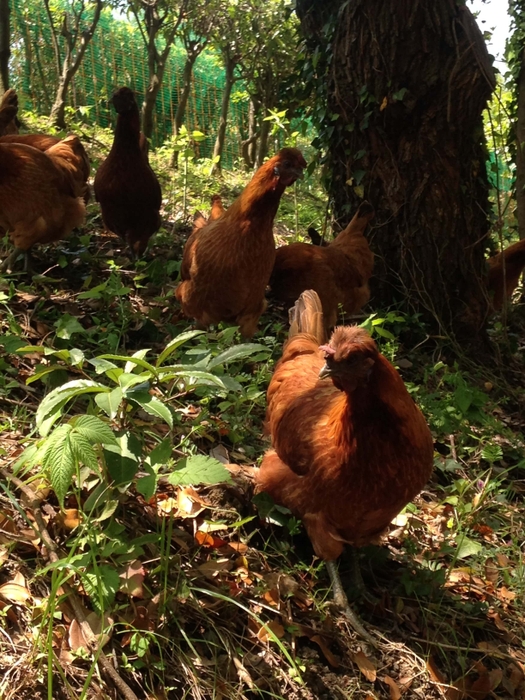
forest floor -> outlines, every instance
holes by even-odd
[[[181,198],[181,180],[163,182],[170,214],[141,262],[131,264],[118,237],[103,232],[96,205],[92,203],[85,230],[57,246],[35,250],[32,274],[18,272],[0,277],[0,623],[0,697],[6,700],[85,698],[228,699],[274,698],[291,700],[473,698],[525,698],[525,567],[523,557],[525,471],[523,365],[525,306],[515,304],[504,327],[498,318],[490,331],[506,360],[484,369],[454,356],[430,337],[419,320],[392,309],[356,319],[372,331],[386,356],[395,363],[427,418],[435,440],[435,471],[426,489],[395,520],[381,547],[367,547],[361,557],[364,580],[377,602],[357,600],[353,603],[375,644],[359,639],[333,604],[325,565],[316,559],[300,523],[259,496],[253,499],[253,471],[269,443],[263,432],[266,387],[287,334],[285,311],[270,305],[251,344],[241,344],[235,331],[225,326],[193,337],[173,296],[182,251],[194,206],[204,209],[217,184],[197,174],[189,189],[199,193],[174,217],[170,198]],[[118,447],[96,444],[96,464],[78,459],[66,483],[57,463],[65,454],[47,450],[53,435],[85,415],[103,420],[117,437]],[[306,204],[298,211],[299,233],[322,222],[323,204],[316,192],[299,193]],[[293,192],[284,200],[278,238],[290,239],[295,216]],[[243,175],[221,180],[220,191],[228,205],[239,191]],[[43,398],[67,383],[71,387],[53,407]],[[349,566],[343,558],[339,568],[346,581]],[[159,374],[170,353],[171,371]]]

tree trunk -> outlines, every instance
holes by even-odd
[[[234,71],[236,64],[236,59],[226,52],[225,55],[225,83],[221,106],[221,111],[217,135],[213,153],[213,159],[219,157],[218,161],[212,166],[212,174],[220,173],[222,169],[221,164],[221,160],[224,147],[229,107],[229,103],[232,90],[235,80]]]
[[[2,95],[9,87],[9,69],[10,47],[10,15],[9,0],[0,0],[0,86]]]
[[[202,50],[199,51],[188,51],[183,71],[182,82],[182,89],[180,94],[176,112],[174,117],[173,128],[173,136],[178,136],[181,127],[184,121],[187,105],[191,89],[191,83],[194,65]],[[170,166],[176,168],[178,164],[178,151],[174,150],[171,157]]]
[[[68,88],[74,76],[77,72],[82,62],[86,49],[94,34],[103,8],[104,0],[96,0],[95,11],[88,29],[80,32],[80,25],[82,21],[82,14],[75,15],[75,27],[71,30],[68,25],[68,17],[65,13],[61,33],[65,40],[66,46],[65,56],[60,70],[56,95],[49,119],[50,123],[62,129],[66,129],[65,112]],[[58,38],[53,22],[48,3],[46,3],[51,24],[52,34],[54,38],[55,52],[58,68],[60,68],[60,52],[58,46]],[[74,53],[79,36],[80,42],[74,56]]]
[[[327,72],[318,79],[326,82],[327,100],[323,134],[328,146],[327,173],[336,216],[343,223],[349,220],[364,197],[377,209],[369,242],[376,255],[372,289],[374,306],[381,308],[402,300],[407,308],[421,313],[438,333],[455,336],[458,341],[484,345],[484,327],[488,312],[484,250],[488,227],[488,196],[482,114],[496,82],[483,38],[469,10],[452,0],[351,0],[344,3],[339,0],[297,0],[298,12],[311,52],[318,46],[327,61]],[[327,20],[332,23],[332,37],[323,33]]]
[[[272,123],[269,121],[264,121],[264,117],[268,115],[268,111],[264,108],[262,111],[262,118],[260,132],[260,137],[258,145],[256,164],[257,169],[263,164],[265,158],[268,153],[268,145],[269,137],[272,127]]]
[[[516,141],[516,210],[518,225],[518,230],[520,239],[525,238],[525,47],[521,52],[521,66],[517,88]]]

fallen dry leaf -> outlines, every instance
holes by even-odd
[[[319,635],[314,635],[310,637],[311,641],[315,642],[320,648],[323,654],[328,662],[333,668],[339,668],[339,663],[335,656],[332,653],[321,636]]]
[[[371,682],[375,682],[377,675],[377,671],[375,666],[371,660],[361,651],[360,651],[352,655],[352,658],[365,678]]]
[[[9,582],[0,586],[0,597],[9,602],[17,604],[25,604],[31,597],[31,592],[24,586],[13,582]]]
[[[269,641],[273,641],[272,632],[279,640],[283,637],[285,632],[284,628],[280,622],[276,619],[260,627],[257,633],[257,637],[264,642]]]
[[[401,696],[401,691],[394,679],[387,675],[385,675],[382,680],[389,686],[390,700],[400,700]]]
[[[144,594],[142,585],[145,577],[145,570],[140,560],[136,560],[128,564],[119,574],[121,581],[119,588],[120,591],[131,597],[138,598],[143,598]]]

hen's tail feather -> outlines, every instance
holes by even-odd
[[[315,291],[310,289],[303,292],[295,303],[294,307],[289,310],[289,319],[290,325],[289,338],[301,333],[305,333],[314,336],[320,345],[325,343],[327,339],[326,335],[321,302],[318,295]]]

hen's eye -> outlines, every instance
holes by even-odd
[[[283,162],[283,166],[286,168],[290,167],[291,165],[290,161],[286,160]]]

